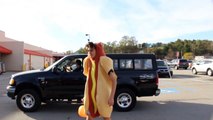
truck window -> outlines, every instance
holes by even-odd
[[[71,58],[69,59],[68,59],[62,62],[62,63],[57,66],[58,71],[61,72],[78,72],[83,70],[82,65],[82,58]],[[78,63],[80,60],[80,69]]]
[[[113,59],[113,64],[114,70],[118,70],[118,60],[117,59]]]
[[[120,68],[123,69],[133,69],[133,60],[131,59],[120,59]]]
[[[153,69],[152,60],[153,59],[135,59],[134,62],[134,68],[137,70],[142,70]]]

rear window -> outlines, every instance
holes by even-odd
[[[120,68],[123,69],[133,69],[133,60],[131,59],[120,59]]]
[[[135,59],[134,62],[135,63],[134,66],[136,70],[142,70],[153,69],[152,59]]]
[[[155,66],[156,60],[151,58],[142,58],[144,57],[138,58],[134,58],[134,57],[132,58],[112,58],[113,62],[113,66],[115,70],[153,70]]]
[[[118,60],[117,59],[113,59],[113,64],[114,70],[118,70]]]

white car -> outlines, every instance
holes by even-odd
[[[210,76],[212,76],[213,74],[213,59],[205,59],[194,63],[191,68],[192,69],[192,73],[195,74],[200,73],[204,73]]]

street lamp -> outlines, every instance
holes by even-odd
[[[87,37],[88,35],[88,42],[90,42],[90,34],[86,34]]]

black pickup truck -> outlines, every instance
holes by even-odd
[[[82,61],[87,55],[70,55],[64,57],[51,65],[47,68],[42,70],[35,70],[17,73],[12,75],[8,86],[7,87],[7,94],[9,98],[16,99],[17,104],[18,108],[25,112],[32,112],[38,109],[43,101],[45,103],[56,101],[64,102],[69,101],[75,102],[79,100],[83,97],[86,78],[83,74],[82,70],[76,72],[76,61]],[[114,108],[119,111],[130,111],[135,107],[136,103],[136,97],[147,96],[156,96],[160,94],[160,90],[158,87],[159,82],[157,72],[157,68],[155,55],[151,54],[108,54],[108,56],[113,59],[113,63],[115,71],[118,76],[117,87],[115,96],[114,100],[115,100]]]

